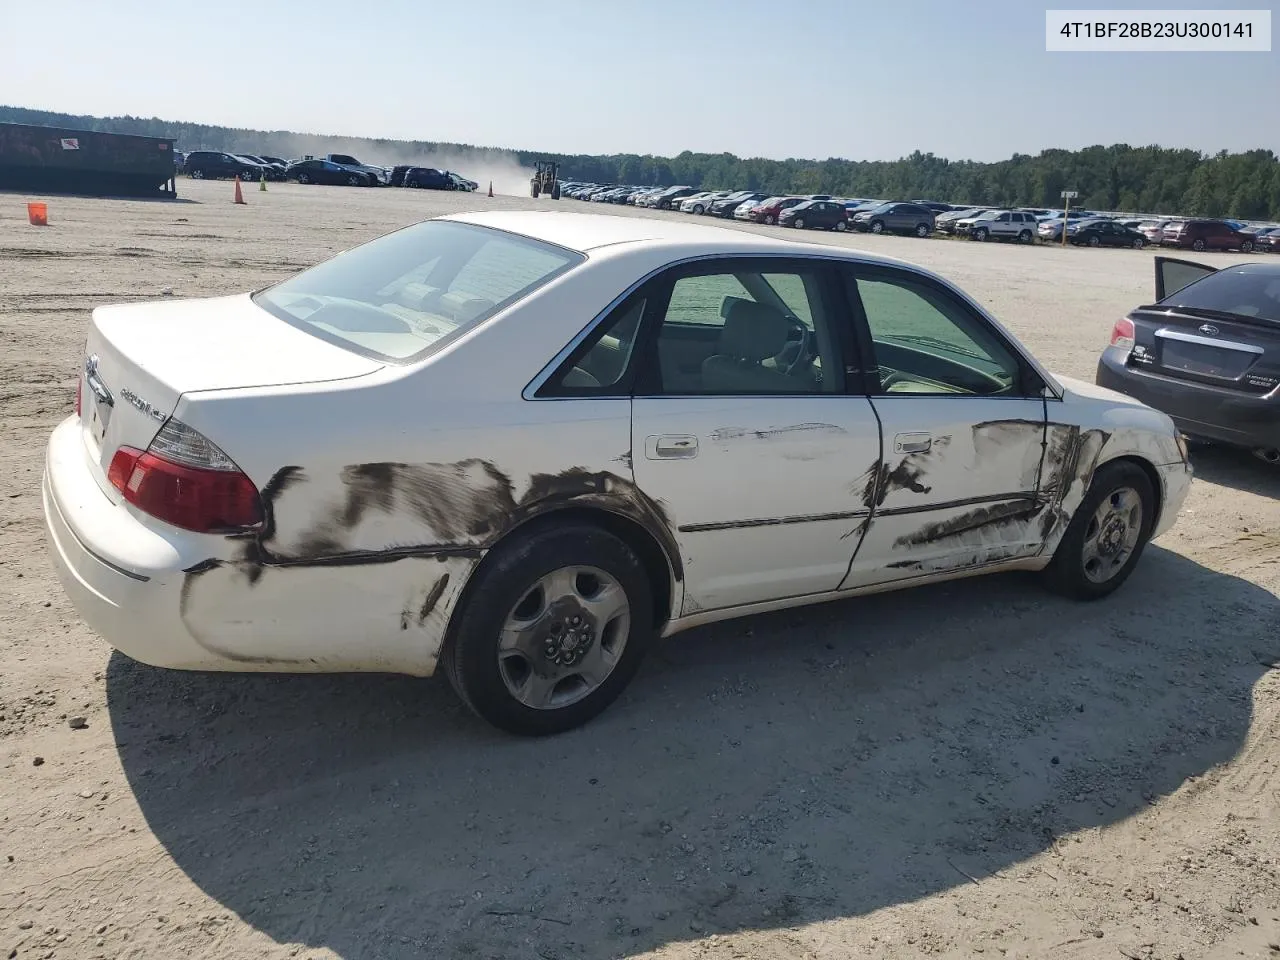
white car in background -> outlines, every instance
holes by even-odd
[[[764,200],[751,199],[743,201],[734,210],[732,215],[734,219],[742,221],[750,221],[750,216],[751,210],[760,205]]]
[[[712,193],[709,191],[703,191],[692,195],[679,203],[678,208],[680,212],[689,213],[701,213],[711,201]]]
[[[75,410],[49,440],[42,496],[52,556],[65,589],[87,622],[119,651],[151,665],[194,670],[444,672],[474,711],[510,732],[545,735],[584,723],[620,694],[654,638],[726,618],[1000,570],[1041,570],[1058,590],[1085,599],[1106,596],[1130,575],[1147,541],[1172,526],[1192,478],[1180,437],[1168,417],[1117,393],[1050,374],[968,295],[921,268],[844,249],[655,219],[540,212],[488,212],[429,220],[369,242],[253,295],[100,307],[91,315]]]

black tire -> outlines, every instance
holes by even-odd
[[[1097,235],[1093,235],[1089,237],[1087,242],[1090,247],[1097,247],[1101,246],[1101,240]]]
[[[534,183],[531,188],[531,195],[533,199],[537,199],[540,193],[540,189],[538,183]]]
[[[883,222],[879,220],[874,220],[870,225],[870,231],[874,234],[883,234],[885,231],[885,226]]]
[[[1206,245],[1204,239],[1195,239],[1192,244],[1192,249],[1197,252],[1201,252],[1206,249]]]
[[[989,231],[985,228],[979,228],[971,232],[971,237],[975,240],[981,242],[986,242],[989,236]]]
[[[792,222],[793,226],[798,229],[805,229],[805,222],[803,218],[797,216]]]
[[[346,179],[346,184],[349,186],[358,186],[362,185],[362,178],[355,175],[349,175]],[[365,183],[367,186],[367,179]]]
[[[551,196],[553,200],[559,200],[561,197],[561,191],[560,187],[558,183],[554,184],[551,192]]]
[[[1146,243],[1145,239],[1141,238],[1135,238],[1132,242],[1131,246],[1135,249],[1141,250],[1145,247]]]
[[[928,237],[932,231],[928,224],[924,223],[916,224],[915,235],[919,238],[923,239]]]
[[[775,225],[777,221],[775,216],[770,214],[765,216],[763,221],[765,225]]]
[[[1241,251],[1244,253],[1251,253],[1254,248],[1254,243],[1250,240],[1244,240],[1241,245]]]
[[[586,524],[571,524],[545,528],[499,545],[486,559],[455,618],[451,636],[440,656],[443,668],[456,692],[472,711],[500,729],[522,736],[542,736],[563,732],[588,722],[613,702],[634,676],[654,636],[652,589],[641,561],[625,543],[602,529]],[[521,703],[508,689],[498,662],[498,639],[509,614],[543,576],[567,566],[592,566],[611,576],[624,590],[629,605],[630,629],[616,665],[600,685],[584,697],[560,708],[537,709]]]
[[[312,182],[310,175],[304,172],[305,173],[299,173],[297,177],[297,182],[300,184],[308,184]]]
[[[1132,573],[1150,537],[1155,518],[1157,500],[1149,477],[1141,467],[1130,461],[1121,460],[1103,466],[1097,470],[1086,494],[1076,511],[1044,575],[1046,582],[1055,592],[1080,600],[1097,600],[1117,590]],[[1083,552],[1086,539],[1097,511],[1104,501],[1126,487],[1136,492],[1141,502],[1142,512],[1138,539],[1123,566],[1108,579],[1102,582],[1091,579],[1086,572]]]
[[[834,225],[834,229],[838,232],[845,232],[847,229],[847,223],[842,220],[838,220]]]
[[[189,173],[190,178],[198,180],[205,179],[205,173],[203,169],[199,168],[193,168]]]
[[[1030,243],[1033,241],[1033,237],[1030,231],[1024,229],[1019,233],[1018,238],[1021,243]]]
[[[692,213],[695,215],[702,215],[704,212],[704,206],[701,204],[694,204],[692,208]]]

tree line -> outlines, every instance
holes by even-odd
[[[1280,160],[1270,149],[1208,155],[1195,150],[1122,144],[1092,146],[1078,150],[1048,149],[1036,155],[1018,154],[998,162],[954,161],[918,151],[894,161],[873,161],[742,158],[730,153],[713,154],[684,152],[674,157],[627,154],[603,155],[562,155],[438,142],[328,137],[284,131],[260,131],[128,116],[102,118],[0,106],[0,122],[27,123],[172,138],[181,150],[206,149],[226,151],[324,153],[336,139],[349,151],[363,149],[369,158],[425,156],[440,152],[480,161],[510,157],[526,167],[539,158],[559,161],[562,179],[653,185],[686,185],[704,189],[735,188],[782,194],[826,193],[855,198],[926,199],[997,206],[1060,207],[1062,190],[1078,190],[1076,205],[1102,210],[1232,217],[1251,220],[1280,219]]]

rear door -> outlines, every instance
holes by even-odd
[[[838,289],[836,272],[827,260],[725,257],[674,268],[650,284],[632,407],[634,477],[640,489],[663,506],[675,531],[685,568],[684,614],[836,590],[845,576],[869,509],[861,496],[863,477],[878,474],[881,457],[880,427],[868,397],[845,393],[846,367],[860,380],[846,307]]]
[[[1155,276],[1155,302],[1161,302],[1168,296],[1209,274],[1217,272],[1216,268],[1194,262],[1158,256],[1154,258]]]

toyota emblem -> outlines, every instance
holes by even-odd
[[[1219,334],[1219,328],[1215,325],[1206,323],[1199,327],[1199,332],[1209,336],[1215,336]]]

